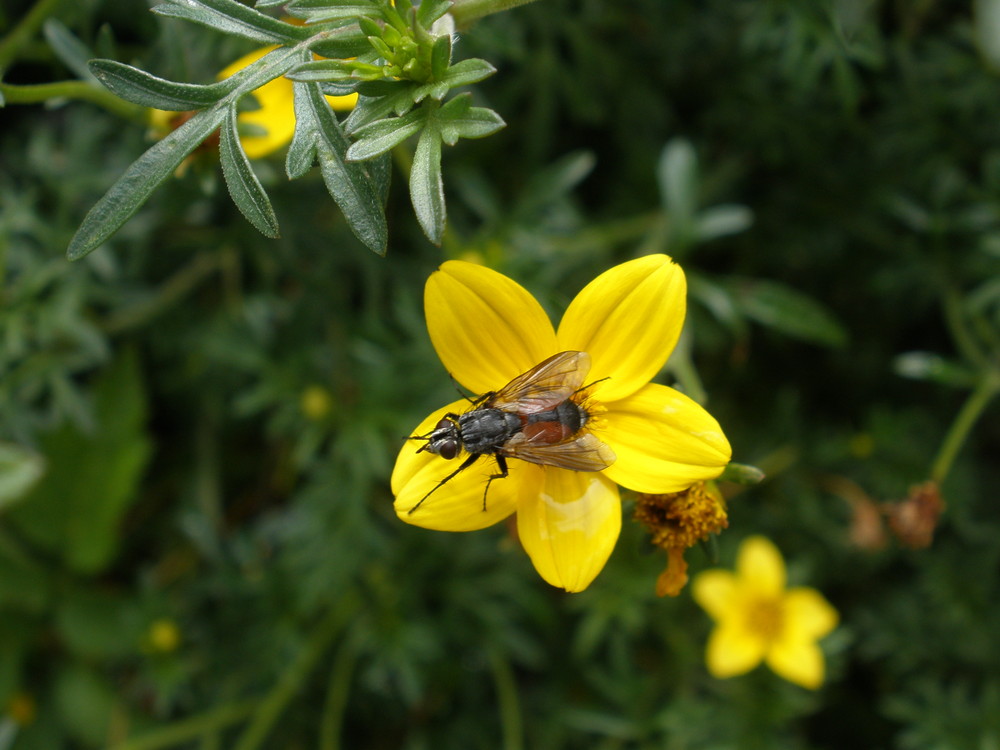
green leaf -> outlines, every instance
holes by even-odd
[[[255,174],[242,147],[239,137],[236,108],[229,109],[221,130],[220,149],[220,158],[226,183],[233,201],[251,224],[267,237],[276,239],[279,235],[279,227],[273,208],[263,188]]]
[[[409,184],[412,204],[419,223],[428,239],[436,245],[440,245],[446,222],[446,209],[441,172],[441,137],[437,127],[431,126],[429,120],[418,141],[411,169]]]
[[[831,347],[840,347],[846,345],[848,338],[847,332],[828,310],[815,300],[785,285],[773,281],[744,280],[736,282],[733,288],[735,300],[745,315],[759,323],[796,338]]]
[[[658,163],[657,174],[663,205],[672,222],[689,227],[694,218],[698,200],[698,178],[697,159],[694,149],[688,141],[676,137],[664,147]]]
[[[417,10],[416,18],[419,24],[427,30],[441,17],[450,9],[453,3],[452,0],[422,0]]]
[[[240,36],[254,41],[271,44],[282,44],[293,45],[308,38],[312,33],[310,29],[289,24],[250,8],[235,0],[167,0],[151,9],[156,13],[164,16],[181,18],[216,29],[230,35]]]
[[[290,177],[302,175],[314,157],[318,158],[322,175],[328,190],[340,208],[353,232],[370,249],[380,255],[385,255],[388,237],[387,225],[380,190],[363,164],[346,162],[345,157],[350,143],[342,131],[332,110],[323,96],[318,84],[295,82],[294,89],[296,128],[286,167]]]
[[[351,79],[354,69],[351,64],[340,60],[313,60],[297,65],[288,72],[287,77],[294,81],[306,82],[317,81],[338,81]]]
[[[333,2],[311,3],[295,3],[288,7],[289,13],[295,17],[306,19],[311,22],[317,22],[341,19],[353,19],[357,17],[373,17],[377,18],[381,15],[378,5],[372,0],[349,0],[342,3]]]
[[[38,454],[17,445],[9,443],[0,443],[0,509],[22,497],[40,478],[44,471],[44,462]]]
[[[136,357],[127,353],[117,359],[93,384],[92,390],[97,428],[88,434],[70,423],[41,437],[40,446],[49,470],[19,504],[9,510],[7,517],[22,535],[51,554],[61,556],[69,567],[79,573],[89,574],[101,571],[114,559],[119,541],[119,525],[122,517],[137,495],[139,481],[151,452],[151,442],[145,428],[146,399]]]
[[[137,602],[106,591],[92,591],[80,588],[68,591],[60,599],[55,610],[55,625],[62,642],[71,652],[80,657],[98,659],[122,657],[136,654],[140,649],[144,623],[143,613]]]
[[[431,74],[434,79],[440,79],[444,77],[446,73],[451,60],[452,50],[452,40],[450,35],[444,35],[435,39],[431,52]]]
[[[371,123],[355,133],[356,141],[348,150],[346,155],[347,161],[365,161],[387,152],[421,130],[426,120],[426,113],[422,109],[413,111],[402,117],[390,118]]]
[[[496,73],[496,68],[486,61],[474,58],[461,61],[447,69],[440,79],[430,83],[421,85],[413,92],[413,101],[420,102],[427,96],[441,100],[450,89],[478,82]]]
[[[87,81],[96,82],[87,65],[88,61],[95,56],[87,46],[82,42],[60,21],[54,18],[49,18],[44,22],[43,31],[46,39],[56,56],[79,78]]]
[[[961,363],[950,360],[932,352],[912,351],[897,356],[893,363],[893,369],[900,376],[913,379],[934,382],[954,387],[969,388],[973,387],[977,381],[977,374]]]
[[[171,176],[184,159],[221,125],[229,108],[217,105],[199,112],[148,150],[135,162],[126,171],[89,212],[71,241],[66,254],[71,261],[81,258],[98,247],[121,227],[141,207],[156,188]]]
[[[695,219],[695,231],[700,241],[707,241],[721,237],[736,234],[746,230],[753,224],[754,216],[752,211],[745,206],[732,204],[723,204],[705,209],[698,214]]]
[[[453,103],[462,100],[471,101],[471,95],[466,94],[455,98],[439,110],[438,116],[441,139],[449,145],[454,145],[459,138],[479,138],[488,136],[503,128],[506,124],[500,116],[490,109],[475,107],[450,107]]]
[[[387,118],[394,113],[398,116],[405,114],[413,107],[416,87],[410,83],[399,82],[392,84],[391,92],[381,92],[377,95],[368,96],[363,93],[363,87],[359,88],[360,96],[355,107],[345,120],[343,126],[346,133],[353,135],[361,128],[373,122]],[[379,86],[377,89],[387,88]]]
[[[107,88],[121,98],[142,106],[171,111],[183,111],[201,109],[212,105],[237,87],[241,79],[236,76],[208,85],[178,83],[159,78],[137,68],[112,60],[94,60],[88,63],[93,76]]]

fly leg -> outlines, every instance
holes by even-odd
[[[499,454],[495,454],[495,459],[500,470],[500,474],[493,474],[489,476],[484,490],[483,503],[483,512],[486,512],[486,500],[489,487],[492,482],[497,479],[507,478],[509,473],[505,457]]]
[[[430,495],[464,470],[471,466],[482,454],[474,453],[469,456],[458,468],[443,479],[412,507],[407,512],[408,515],[413,513]]]

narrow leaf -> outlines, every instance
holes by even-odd
[[[385,119],[372,123],[356,133],[355,136],[358,140],[348,149],[346,156],[348,161],[366,161],[386,152],[416,133],[423,127],[426,117],[424,110],[416,110],[402,117]]]
[[[431,52],[431,72],[434,79],[438,80],[444,77],[451,61],[452,49],[452,40],[450,35],[445,35],[435,39]]]
[[[250,8],[235,0],[167,0],[151,9],[156,13],[166,16],[182,18],[234,35],[265,43],[293,45],[307,38],[312,32],[304,27],[294,26]]]
[[[452,0],[422,0],[417,10],[417,20],[424,28],[429,29],[433,24],[436,21],[448,11],[452,5]]]
[[[79,259],[95,249],[122,226],[138,209],[155,189],[170,176],[191,152],[220,126],[226,115],[227,108],[218,106],[200,112],[153,146],[134,162],[89,212],[71,241],[67,253],[69,260]]]
[[[142,106],[171,111],[184,111],[204,108],[216,103],[219,99],[234,90],[240,79],[234,77],[209,85],[178,83],[159,78],[137,68],[112,60],[93,60],[88,65],[96,78],[107,88],[121,98]]]
[[[385,255],[388,233],[381,193],[363,164],[345,162],[345,155],[350,144],[317,84],[309,83],[295,83],[295,109],[297,121],[296,139],[310,138],[320,163],[321,172],[328,191],[341,209],[351,229],[364,244],[379,255]],[[300,142],[295,167],[300,168],[307,148]],[[302,135],[297,131],[303,129]]]
[[[441,118],[441,139],[449,145],[454,145],[459,138],[480,138],[488,136],[505,127],[506,123],[492,110],[484,108],[472,107],[462,115],[452,118]]]
[[[36,453],[15,444],[0,442],[0,509],[18,499],[28,491],[44,473],[44,462],[41,456]]]
[[[304,5],[296,4],[289,7],[289,13],[296,17],[306,19],[313,22],[341,19],[351,19],[361,16],[372,16],[377,17],[381,14],[376,4],[370,0],[351,0],[350,2],[338,3],[327,3],[311,5]]]
[[[428,124],[424,129],[418,142],[411,169],[409,184],[412,204],[420,225],[428,239],[436,245],[440,245],[446,221],[446,210],[441,171],[441,142],[438,130]]]
[[[54,18],[48,18],[43,25],[43,31],[47,41],[55,54],[75,75],[84,80],[96,82],[96,80],[88,68],[87,62],[95,56],[87,46],[82,42],[60,21]]]
[[[240,142],[236,110],[234,106],[228,110],[221,132],[220,149],[220,158],[226,183],[233,201],[251,224],[267,237],[276,239],[279,235],[279,227],[273,208],[264,190],[254,172]]]
[[[814,299],[780,283],[760,280],[742,280],[735,283],[735,300],[745,315],[761,324],[775,329],[787,335],[814,343],[834,347],[844,346],[848,340],[847,331],[827,309]]]
[[[396,92],[383,94],[377,96],[360,96],[358,102],[344,123],[344,129],[348,134],[353,135],[363,127],[371,123],[389,117],[393,112],[397,115],[403,115],[411,109],[414,103],[414,95],[415,87],[411,84],[398,84]]]

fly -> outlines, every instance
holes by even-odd
[[[537,464],[584,472],[594,472],[606,469],[617,459],[614,452],[590,432],[582,430],[591,417],[585,407],[572,398],[595,384],[582,385],[590,369],[590,356],[586,352],[566,351],[554,355],[514,379],[498,391],[486,393],[473,401],[470,409],[461,414],[447,413],[429,434],[410,438],[427,441],[417,452],[426,451],[450,460],[464,450],[468,455],[458,468],[443,479],[407,512],[412,514],[431,494],[484,456],[491,456],[496,460],[498,472],[489,476],[484,490],[483,510],[490,483],[508,476],[507,458],[515,458]]]

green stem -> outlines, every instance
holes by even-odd
[[[945,290],[943,302],[943,310],[947,326],[957,348],[968,361],[981,365],[986,361],[986,357],[966,324],[963,312],[963,301],[959,293],[953,286],[949,285]]]
[[[47,102],[54,99],[66,99],[92,102],[115,114],[137,122],[144,123],[148,122],[145,108],[125,101],[104,89],[83,81],[71,80],[31,85],[19,85],[0,83],[0,93],[8,104],[27,104]]]
[[[987,371],[973,390],[957,415],[943,441],[940,449],[931,469],[930,478],[939,484],[945,480],[959,451],[972,428],[991,401],[1000,391],[1000,371]]]
[[[213,732],[244,719],[254,711],[258,704],[257,700],[247,700],[223,705],[202,714],[183,720],[178,721],[159,729],[151,731],[139,737],[122,742],[113,746],[108,750],[156,750],[192,741],[202,735]]]
[[[30,41],[47,17],[53,14],[63,0],[39,0],[35,5],[13,29],[0,42],[0,75],[17,56],[23,46]]]
[[[349,694],[350,682],[356,660],[356,649],[352,643],[346,641],[339,650],[332,669],[320,729],[319,746],[320,750],[340,750],[344,714]]]
[[[480,18],[499,12],[504,11],[536,1],[534,0],[455,0],[450,12],[459,28],[464,28]]]
[[[314,630],[304,648],[282,675],[255,712],[253,718],[235,745],[235,750],[255,750],[263,745],[269,733],[285,709],[302,687],[306,679],[327,650],[334,638],[360,607],[356,596],[350,595],[343,599],[327,613]]]
[[[522,724],[521,715],[514,674],[509,662],[497,646],[488,646],[488,654],[499,706],[502,734],[502,750],[523,750]]]

